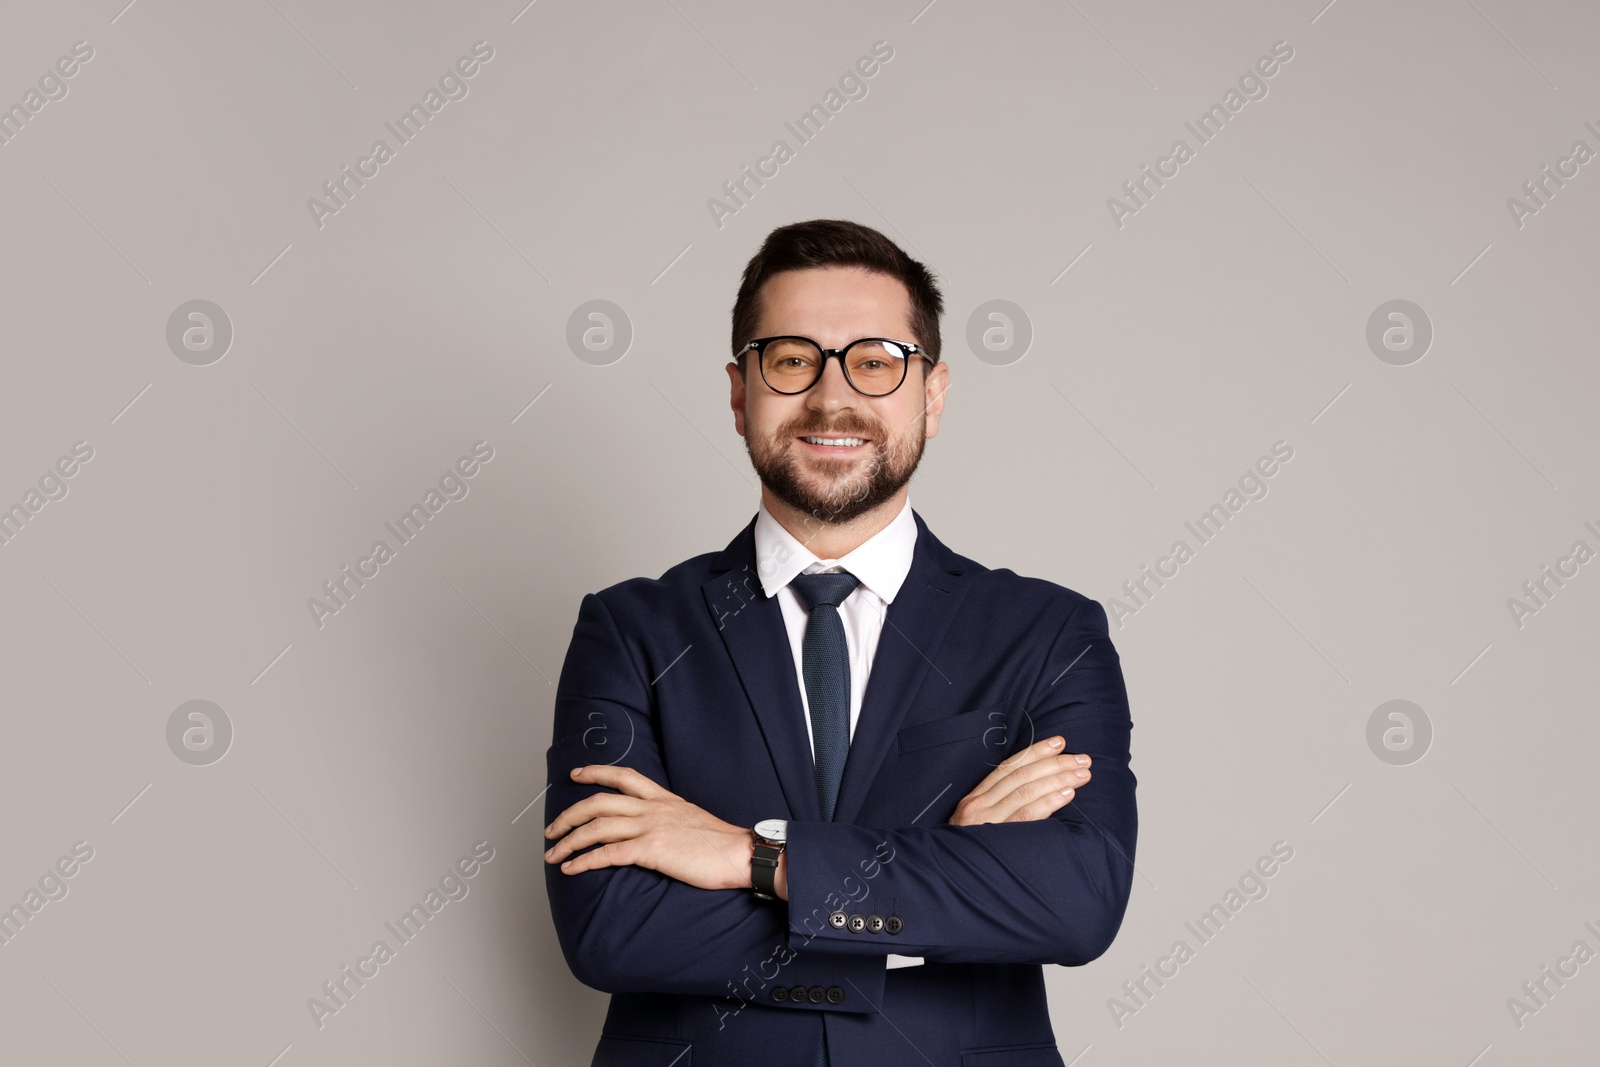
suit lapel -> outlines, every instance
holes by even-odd
[[[793,658],[777,597],[765,597],[755,567],[754,518],[712,564],[713,576],[701,586],[708,606],[754,710],[792,818],[811,821],[821,820],[821,808]]]
[[[764,596],[755,567],[753,518],[712,564],[712,577],[702,585],[703,594],[756,716],[793,819],[817,821],[822,815],[794,662],[777,597]],[[913,510],[918,532],[911,570],[887,612],[841,782],[834,821],[851,821],[858,815],[881,764],[965,594],[960,565]]]
[[[944,636],[966,592],[960,568],[949,561],[949,551],[931,534],[921,517],[913,512],[919,530],[911,570],[889,607],[876,650],[840,786],[834,821],[851,822],[857,818],[885,757],[919,689],[934,666]],[[951,681],[935,670],[935,679],[945,685]]]

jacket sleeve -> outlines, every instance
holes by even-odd
[[[728,998],[717,1013],[735,1012],[752,998],[773,1004],[772,987],[840,988],[841,1000],[782,999],[781,1003],[795,1009],[864,1012],[883,999],[886,949],[873,956],[841,956],[799,948],[787,932],[786,902],[758,900],[750,890],[705,890],[637,865],[607,867],[571,875],[546,862],[547,894],[560,946],[572,974],[585,985],[610,993],[655,992]],[[671,790],[662,760],[649,684],[611,614],[598,594],[585,595],[557,688],[552,743],[548,752],[544,826],[581,799],[614,789],[573,782],[569,771],[586,763],[629,766]],[[541,850],[549,844],[540,834]]]
[[[1060,733],[1066,740],[1064,752],[1090,754],[1092,777],[1073,800],[1049,817],[1037,821],[876,829],[846,823],[789,821],[787,865],[790,937],[810,936],[812,948],[828,952],[920,955],[930,962],[1083,965],[1105,952],[1119,929],[1131,889],[1136,832],[1135,778],[1129,766],[1131,720],[1119,658],[1109,639],[1106,614],[1099,602],[1086,599],[1072,612],[1054,639],[1026,706],[1033,727],[1032,738],[1018,738],[1017,747]],[[872,903],[844,904],[845,912],[899,916],[898,933],[834,927],[827,919],[837,906],[827,894],[863,855],[876,860],[857,881]]]

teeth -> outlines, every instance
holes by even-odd
[[[825,445],[843,447],[850,447],[865,444],[865,439],[855,438],[838,438],[802,437],[806,442],[818,445]]]

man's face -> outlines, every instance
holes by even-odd
[[[753,351],[745,355],[747,372],[742,377],[736,363],[728,363],[737,431],[743,436],[754,467],[770,494],[821,523],[844,524],[891,499],[906,485],[919,463],[926,440],[937,434],[948,370],[942,362],[928,369],[926,361],[913,355],[902,386],[885,397],[868,397],[858,392],[846,381],[838,359],[828,359],[822,378],[808,390],[795,396],[776,393],[765,384]],[[838,349],[859,338],[872,336],[921,343],[910,331],[910,296],[904,285],[892,277],[851,267],[827,267],[785,272],[772,276],[762,288],[762,320],[757,336],[796,335],[810,338],[825,348]],[[861,444],[846,446],[809,443],[805,438],[820,437],[865,439]]]

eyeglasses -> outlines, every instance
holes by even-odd
[[[751,340],[736,355],[752,351],[756,352],[763,381],[776,393],[792,395],[804,392],[820,380],[829,358],[838,357],[847,382],[862,395],[880,397],[893,393],[904,381],[912,354],[931,362],[935,362],[914,343],[876,337],[860,338],[839,349],[824,349],[809,338],[785,335]]]

